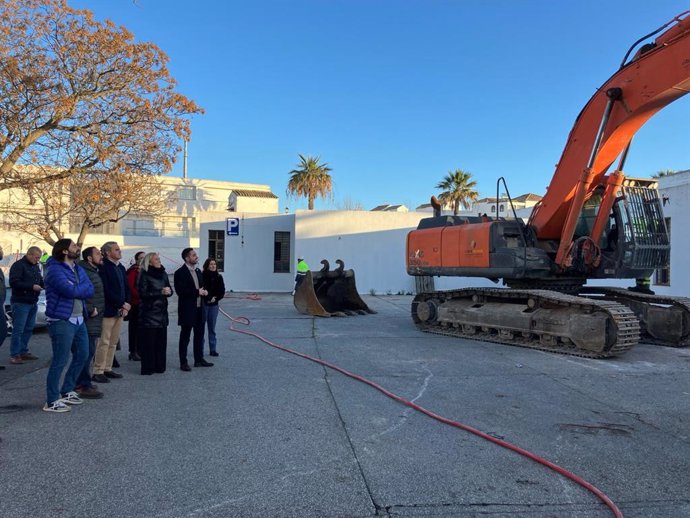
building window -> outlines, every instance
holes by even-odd
[[[670,271],[670,264],[664,268],[656,269],[654,275],[653,279],[654,285],[661,286],[671,286]],[[665,218],[666,227],[669,235],[669,244],[671,237],[671,218]]]
[[[491,207],[491,212],[494,213],[496,212],[496,207],[497,206],[493,205]]]
[[[505,211],[505,207],[502,203],[499,208],[499,212],[503,212]]]
[[[290,232],[278,231],[274,233],[274,273],[290,273]]]
[[[195,230],[195,218],[185,217],[164,217],[160,222],[160,235],[166,237],[196,237]]]
[[[178,198],[180,200],[189,200],[193,201],[197,199],[196,186],[179,186],[177,190]]]
[[[154,218],[139,217],[138,219],[132,219],[126,218],[121,220],[122,230],[122,236],[146,236],[157,237],[161,235],[161,230],[156,228]]]

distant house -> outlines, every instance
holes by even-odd
[[[471,213],[478,215],[485,214],[489,216],[512,217],[511,203],[508,197],[503,196],[498,199],[494,198],[486,198],[480,199],[474,202]],[[512,206],[517,211],[521,209],[531,208],[537,204],[543,197],[532,193],[528,193],[517,197],[512,198]]]
[[[396,212],[402,213],[406,213],[410,210],[404,205],[394,205],[384,204],[377,206],[370,210],[373,211]]]
[[[509,218],[513,217],[510,201],[505,195],[498,199],[489,197],[480,199],[474,202],[469,210],[460,210],[457,215],[469,216],[473,216],[485,214],[489,216]],[[543,197],[532,193],[527,193],[512,199],[512,205],[518,214],[518,217],[528,217],[530,211],[524,209],[529,209],[535,206]],[[416,212],[433,212],[432,204],[422,204],[416,208]],[[453,208],[452,204],[443,205],[442,214],[447,215],[453,214]]]

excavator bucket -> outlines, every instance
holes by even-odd
[[[299,312],[307,315],[327,317],[334,316],[349,316],[359,314],[374,313],[361,298],[358,293],[355,281],[355,275],[353,270],[345,270],[343,260],[336,260],[338,267],[335,271],[330,271],[330,266],[328,261],[324,259],[320,262],[323,266],[319,272],[308,272],[303,280],[296,290],[294,297],[294,305]]]

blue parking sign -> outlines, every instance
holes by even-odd
[[[240,219],[238,218],[226,218],[226,231],[228,236],[239,236]]]

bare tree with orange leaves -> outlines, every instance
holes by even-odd
[[[167,67],[168,57],[153,43],[137,42],[128,30],[109,21],[96,21],[90,11],[73,9],[63,0],[0,0],[0,190],[43,184],[77,175],[94,175],[131,174],[156,175],[170,172],[181,141],[190,137],[189,120],[185,116],[204,112],[195,103],[175,91],[176,84]],[[21,172],[21,165],[33,167],[30,177]]]
[[[77,234],[76,242],[81,246],[89,232],[108,223],[115,223],[130,214],[144,215],[150,217],[160,216],[168,212],[175,202],[175,193],[162,188],[158,177],[136,173],[103,174],[93,173],[74,173],[67,178],[36,185],[30,184],[5,192],[6,204],[2,209],[7,223],[14,229],[40,239],[51,245],[69,234]]]

